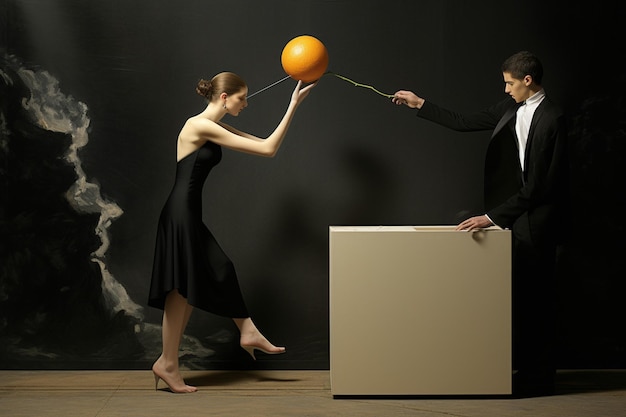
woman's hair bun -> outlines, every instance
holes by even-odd
[[[241,91],[245,88],[247,88],[245,81],[237,75],[231,72],[221,72],[216,75],[209,81],[201,78],[196,87],[196,92],[200,95],[204,97],[210,102],[218,97],[220,94],[225,93],[228,95],[235,94]]]
[[[196,92],[200,95],[210,100],[213,92],[213,87],[212,82],[204,79],[201,79],[198,83],[196,88]]]

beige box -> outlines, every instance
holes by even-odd
[[[331,392],[333,396],[386,395],[505,395],[512,393],[511,321],[511,231],[492,228],[471,232],[455,231],[453,226],[331,226],[329,230],[330,362]]]

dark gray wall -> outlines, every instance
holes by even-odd
[[[146,307],[157,216],[174,179],[176,134],[186,118],[202,110],[205,103],[193,92],[197,81],[228,69],[242,75],[253,93],[284,76],[279,57],[285,43],[301,33],[316,36],[326,45],[330,56],[329,70],[390,93],[409,88],[434,101],[460,111],[486,106],[504,97],[500,66],[506,56],[523,49],[534,51],[545,61],[545,90],[566,109],[571,125],[575,214],[574,237],[561,258],[560,343],[562,367],[624,366],[623,254],[624,162],[624,90],[623,43],[623,6],[563,2],[441,1],[204,1],[182,0],[88,1],[8,0],[1,3],[1,45],[12,63],[6,65],[52,74],[64,94],[88,106],[89,143],[78,151],[87,179],[98,186],[103,198],[124,210],[108,229],[111,245],[105,256],[106,268],[143,310],[134,315],[121,312],[111,318],[96,292],[87,306],[58,308],[53,301],[30,301],[20,318],[43,310],[48,326],[34,326],[30,337],[23,336],[12,300],[29,289],[55,297],[46,286],[26,284],[36,272],[23,276],[23,263],[6,262],[2,278],[4,339],[11,342],[3,352],[1,367],[49,368],[64,367],[142,368],[159,354],[158,326],[162,312]],[[271,340],[288,347],[289,354],[250,365],[238,349],[232,322],[197,311],[190,322],[188,366],[200,368],[266,367],[323,369],[328,367],[328,225],[452,224],[481,211],[483,156],[490,133],[458,134],[416,119],[412,110],[397,107],[375,93],[326,75],[301,107],[276,158],[266,159],[228,151],[208,180],[205,195],[205,220],[234,262],[253,318]],[[250,99],[249,107],[237,118],[226,122],[263,137],[279,122],[295,82],[290,79]],[[15,185],[17,134],[5,134],[3,145],[4,227],[30,204],[23,195],[35,192]],[[57,276],[75,275],[83,283],[83,269],[70,262]],[[88,310],[101,331],[86,331],[92,324],[75,321]],[[16,259],[13,241],[5,239],[3,259]],[[51,258],[48,251],[37,258],[44,270]],[[69,286],[80,306],[80,291],[76,282]],[[72,336],[62,340],[50,334],[50,329]],[[3,99],[20,97],[13,87],[4,95]],[[59,185],[55,175],[43,175],[49,183]],[[209,350],[202,357],[193,342]],[[36,144],[19,152],[23,159]],[[92,313],[93,302],[102,304],[102,309]],[[12,239],[23,236],[10,227]],[[609,44],[613,53],[600,53]],[[65,180],[56,195],[68,188]]]

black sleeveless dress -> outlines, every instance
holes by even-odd
[[[200,148],[177,163],[175,184],[161,212],[158,225],[148,306],[164,309],[166,295],[176,288],[190,305],[221,316],[232,318],[245,318],[249,317],[241,292],[233,264],[202,220],[202,192],[205,181],[211,169],[220,162],[222,155],[221,146],[209,141]]]

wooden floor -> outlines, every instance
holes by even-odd
[[[162,382],[157,392],[154,388],[154,381],[150,371],[0,371],[0,416],[6,417],[87,416],[91,417],[134,416],[330,416],[388,417],[395,416],[451,417],[516,417],[520,416],[581,417],[613,417],[626,416],[626,370],[577,371],[559,371],[556,396],[518,399],[450,398],[380,398],[337,399],[331,394],[329,371],[188,371],[184,373],[187,383],[198,386],[199,391],[192,394],[171,394]]]

